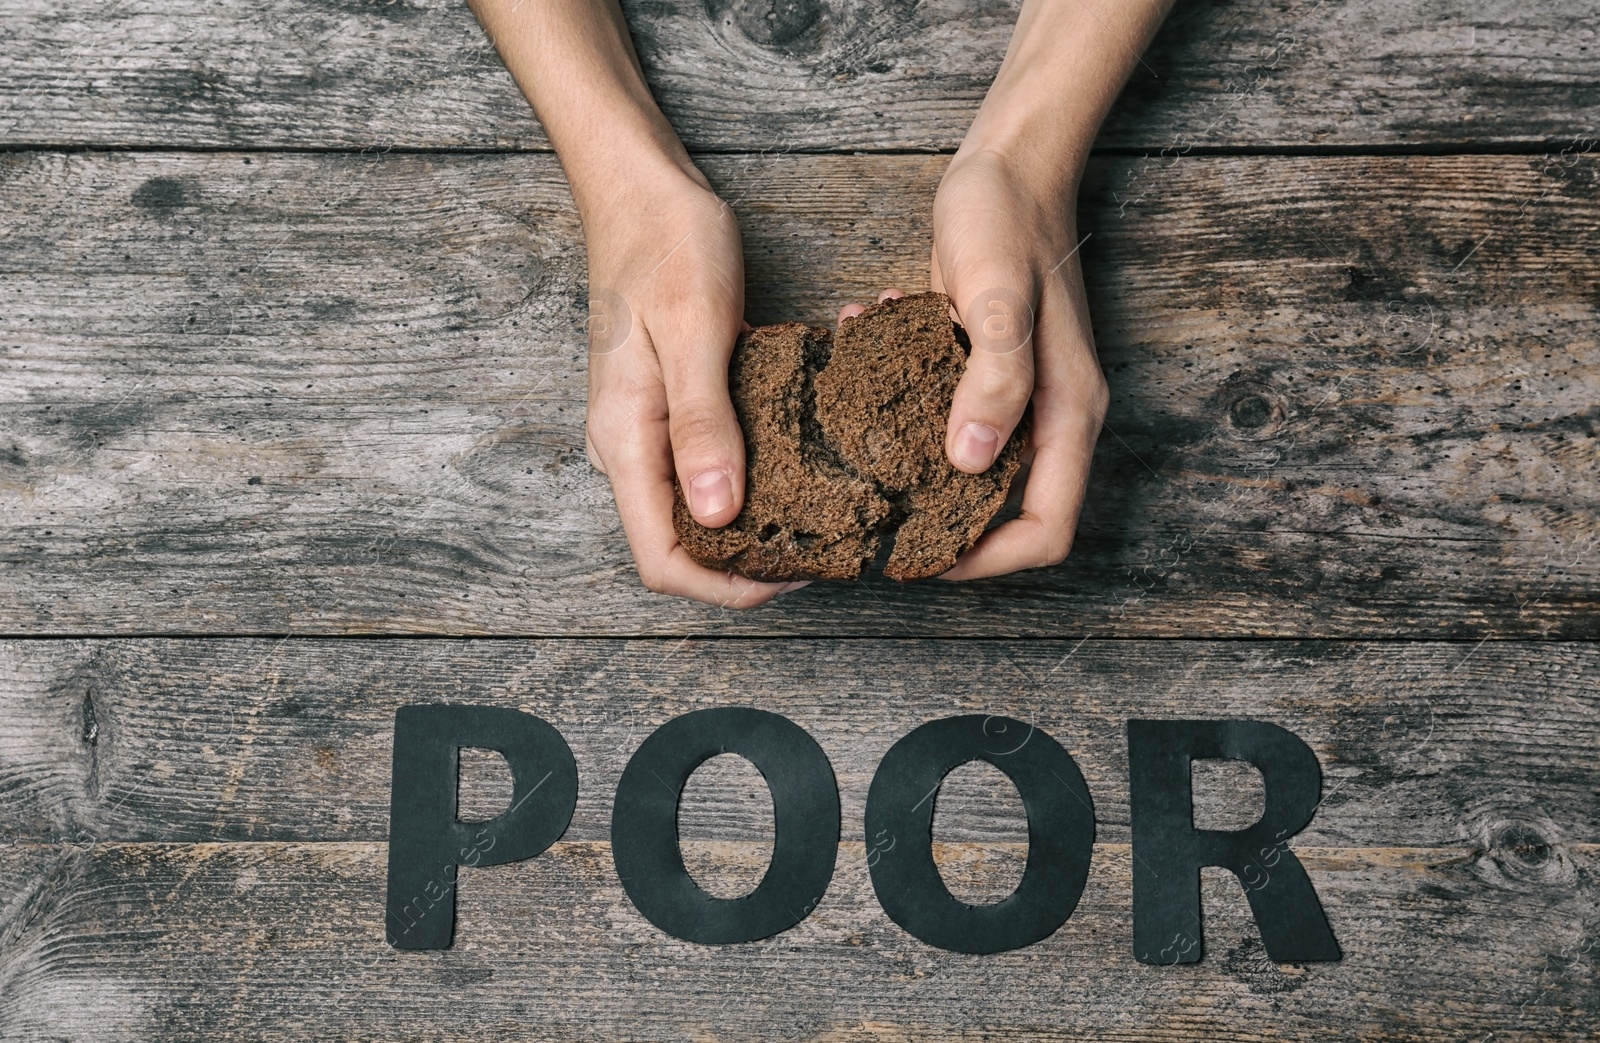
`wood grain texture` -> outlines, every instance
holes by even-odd
[[[22,1043],[69,1040],[518,1039],[1108,1040],[1213,1038],[1415,1040],[1587,1038],[1600,997],[1599,768],[1591,754],[1600,726],[1600,648],[1592,643],[785,641],[91,640],[0,642],[0,1037]],[[970,958],[925,947],[888,922],[873,897],[858,829],[869,776],[887,745],[927,718],[988,710],[1036,723],[1073,751],[1095,799],[1099,835],[1088,887],[1072,919],[1047,941],[1012,953]],[[701,947],[665,937],[640,918],[618,885],[605,839],[611,789],[627,757],[657,724],[689,708],[739,703],[779,710],[809,729],[835,763],[845,816],[838,867],[823,903],[797,928],[751,946]],[[1346,954],[1340,964],[1278,965],[1266,959],[1237,883],[1221,871],[1205,871],[1204,961],[1181,969],[1141,966],[1131,955],[1124,726],[1128,716],[1236,716],[1280,721],[1312,744],[1325,768],[1325,799],[1311,827],[1294,840]],[[453,949],[396,953],[381,939],[389,733],[397,704],[442,700],[523,706],[560,726],[580,763],[580,803],[566,838],[537,860],[465,874]],[[953,891],[998,897],[1026,855],[1016,798],[994,775],[950,779],[937,795],[936,857]],[[766,859],[764,806],[750,776],[713,761],[691,783],[683,817],[694,871],[708,881],[753,880]],[[509,795],[489,757],[467,767],[468,806],[488,814]],[[1200,788],[1197,814],[1216,822],[1248,805],[1248,785]]]
[[[553,723],[567,739],[580,766],[579,798],[567,839],[594,842],[609,838],[611,796],[628,757],[659,724],[703,705],[752,705],[783,713],[808,730],[828,754],[841,788],[846,839],[858,839],[867,788],[883,754],[921,722],[961,713],[995,713],[1040,727],[1073,754],[1091,789],[1102,841],[1128,841],[1126,721],[1137,716],[1275,720],[1305,739],[1324,764],[1326,800],[1300,842],[1316,846],[1504,846],[1504,837],[1526,836],[1549,853],[1563,844],[1600,842],[1600,768],[1592,754],[1600,734],[1600,647],[1590,643],[1414,643],[689,640],[565,641],[139,639],[0,643],[0,838],[44,841],[374,841],[386,839],[394,710],[413,701],[516,705]],[[1014,790],[995,773],[963,781],[958,796],[939,805],[941,838],[956,841],[1025,840]],[[695,839],[752,841],[771,834],[767,797],[750,779],[721,774],[692,823]],[[505,767],[488,755],[468,772],[469,806],[493,814],[509,800]],[[1216,780],[1200,789],[1202,814],[1254,818],[1248,788]]]
[[[1080,217],[1098,340],[1114,396],[1074,554],[1064,566],[971,585],[820,584],[743,615],[649,595],[637,584],[606,483],[583,460],[585,259],[577,216],[537,123],[461,0],[11,0],[0,48],[0,636],[0,660],[0,1040],[24,1042],[172,1040],[1530,1040],[1594,1039],[1600,980],[1600,157],[1593,0],[1181,0],[1099,136]],[[745,229],[751,321],[830,321],[841,303],[925,284],[929,207],[945,157],[960,140],[1006,48],[1018,0],[622,0],[653,90]],[[943,953],[906,936],[874,901],[860,831],[871,773],[892,742],[927,719],[972,711],[1007,714],[1047,731],[1074,754],[1095,799],[1098,847],[1076,916],[1041,945],[985,958]],[[697,707],[741,704],[784,712],[820,741],[840,781],[844,839],[828,896],[798,928],[751,946],[702,947],[667,938],[640,918],[619,887],[607,842],[612,791],[628,757],[662,721]],[[1337,965],[1269,962],[1234,878],[1206,870],[1203,963],[1164,969],[1133,960],[1125,723],[1135,716],[1276,720],[1309,742],[1324,767],[1324,803],[1295,842],[1347,956]],[[400,954],[382,942],[393,711],[432,700],[519,706],[559,726],[580,764],[579,802],[566,836],[540,859],[465,874],[454,949]],[[999,900],[1021,876],[1028,826],[1014,787],[993,767],[956,770],[936,794],[936,856],[950,890],[972,902]],[[687,865],[713,894],[754,887],[771,853],[771,801],[755,768],[731,755],[709,761],[688,784],[679,819]],[[1259,775],[1233,762],[1195,766],[1197,822],[1240,829],[1260,807]],[[467,751],[462,810],[487,818],[510,799],[501,759]],[[1546,155],[1216,157],[1199,152],[1308,149]],[[505,635],[511,640],[377,640],[418,634]]]
[[[453,0],[269,0],[263,2],[184,0],[11,0],[0,50],[0,143],[34,146],[545,148],[534,119],[465,4]],[[1438,0],[1181,0],[1101,135],[1101,145],[1124,148],[1556,143],[1600,132],[1600,99],[1592,76],[1599,45],[1590,1]],[[889,0],[625,0],[624,5],[651,86],[685,142],[699,150],[952,149],[960,140],[1004,54],[1019,5],[1013,0]]]
[[[7,1039],[575,1038],[740,1039],[1197,1038],[1257,1027],[1266,1038],[1454,1039],[1491,1032],[1515,1039],[1583,1039],[1597,1001],[1600,768],[1589,754],[1600,727],[1595,644],[975,642],[57,640],[3,643],[0,677],[0,875],[12,888],[0,905],[0,1023]],[[990,710],[1043,726],[1075,753],[1096,801],[1099,837],[1089,888],[1072,920],[1047,942],[1013,953],[975,959],[929,949],[898,931],[876,907],[855,830],[876,759],[904,731],[934,716]],[[834,882],[819,909],[797,929],[749,947],[705,948],[669,940],[645,924],[620,891],[605,840],[611,790],[626,758],[658,723],[694,707],[737,703],[768,706],[803,724],[829,753],[840,781],[846,829]],[[1129,870],[1122,729],[1126,716],[1207,715],[1279,720],[1310,741],[1326,767],[1328,799],[1296,842],[1347,954],[1340,965],[1276,966],[1265,958],[1236,883],[1207,872],[1204,963],[1171,971],[1137,965],[1128,950]],[[466,875],[453,950],[396,954],[380,939],[389,730],[397,704],[441,700],[521,706],[560,725],[580,764],[580,804],[565,840],[535,861]],[[938,793],[939,864],[955,890],[973,893],[1016,875],[1022,856],[1014,794],[969,778],[964,794]],[[685,810],[697,867],[712,878],[752,878],[764,860],[759,793],[726,771]],[[489,813],[505,785],[479,765],[475,808]],[[1227,812],[1239,795],[1202,789],[1202,813]]]
[[[606,844],[562,842],[535,861],[464,873],[453,949],[424,953],[396,953],[382,941],[384,847],[377,844],[96,845],[0,848],[0,872],[24,889],[6,908],[8,943],[0,953],[0,1030],[17,1043],[138,1040],[509,1039],[933,1041],[1020,1038],[1051,1040],[1301,1039],[1336,1040],[1586,1039],[1599,1001],[1594,874],[1600,871],[1600,845],[1568,851],[1565,879],[1505,880],[1492,853],[1467,849],[1307,849],[1300,852],[1347,955],[1335,964],[1277,965],[1266,959],[1237,882],[1205,873],[1205,959],[1185,967],[1141,966],[1130,952],[1130,853],[1124,845],[1097,844],[1087,888],[1073,916],[1053,937],[1026,949],[976,958],[932,949],[900,931],[873,900],[861,844],[844,844],[830,891],[806,921],[772,939],[741,946],[700,946],[666,937],[643,920],[621,892]],[[952,877],[984,869],[952,849],[942,864]]]
[[[637,582],[606,483],[582,457],[584,258],[578,223],[552,156],[278,156],[17,153],[0,157],[0,202],[11,216],[0,235],[0,590],[0,633],[902,634],[1196,636],[1594,637],[1600,634],[1600,494],[1595,403],[1600,392],[1600,163],[1593,157],[1107,159],[1093,165],[1081,219],[1097,335],[1114,396],[1073,555],[1063,566],[970,585],[817,584],[746,615],[647,594]],[[930,202],[944,157],[717,157],[706,165],[745,225],[750,321],[829,320],[842,302],[924,284]]]

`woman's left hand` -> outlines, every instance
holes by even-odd
[[[1059,563],[1071,549],[1095,446],[1110,396],[1096,357],[1076,238],[1076,180],[1065,186],[1048,178],[1035,178],[999,152],[963,149],[952,161],[937,192],[933,213],[932,288],[947,294],[974,347],[955,393],[946,433],[946,455],[957,469],[975,474],[989,469],[1032,400],[1033,412],[1028,455],[1031,459],[1020,516],[986,533],[942,579],[973,579]],[[861,312],[859,304],[841,310],[841,320]]]

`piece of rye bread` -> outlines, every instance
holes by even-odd
[[[1003,505],[1020,464],[1030,418],[1025,415],[988,471],[972,475],[953,468],[945,453],[945,434],[953,396],[971,350],[964,331],[952,322],[949,297],[932,292],[888,299],[840,325],[829,365],[815,377],[817,413],[826,438],[856,473],[871,480],[894,507],[895,543],[883,573],[895,580],[931,578],[953,567],[958,556],[971,548]]]
[[[813,374],[825,364],[831,343],[829,330],[794,323],[752,329],[739,339],[730,366],[730,391],[745,439],[747,480],[743,508],[731,524],[713,530],[693,520],[679,488],[674,504],[674,525],[680,541],[697,563],[762,580],[854,579],[877,552],[880,528],[891,512],[889,503],[867,482],[850,474],[828,453],[811,407]]]
[[[976,541],[1003,504],[1018,469],[1028,424],[1026,415],[989,471],[974,476],[949,465],[943,448],[946,418],[970,348],[963,331],[951,321],[948,297],[934,292],[885,300],[842,324],[838,333],[794,323],[758,328],[739,338],[730,367],[730,392],[745,437],[747,482],[744,508],[730,525],[714,530],[694,521],[679,489],[674,505],[674,524],[680,543],[699,564],[767,581],[856,578],[877,553],[882,537],[893,533],[894,543],[883,573],[900,581],[933,577],[949,569]]]

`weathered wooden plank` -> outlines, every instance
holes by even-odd
[[[0,142],[23,145],[290,147],[546,147],[535,121],[464,4],[451,0],[208,2],[201,0],[12,0],[0,49]],[[1100,142],[1114,147],[1505,144],[1556,143],[1600,132],[1600,96],[1594,88],[1595,25],[1590,0],[1547,0],[1537,3],[1364,0],[1199,0],[1181,3],[1134,75]],[[1015,0],[896,2],[864,0],[709,0],[705,3],[624,0],[649,81],[690,147],[711,150],[951,149],[959,142],[1002,57],[1019,4]]]
[[[894,742],[922,722],[960,713],[1004,714],[1040,727],[1073,753],[1090,786],[1102,841],[1128,841],[1126,721],[1137,716],[1275,720],[1310,743],[1324,766],[1326,800],[1299,842],[1315,846],[1495,846],[1514,836],[1537,846],[1600,842],[1600,646],[1586,643],[1453,643],[833,641],[442,641],[137,639],[0,643],[0,836],[23,840],[184,841],[369,841],[386,839],[394,710],[413,701],[517,705],[552,722],[566,737],[580,767],[579,799],[567,838],[584,842],[608,839],[612,794],[629,756],[659,724],[701,705],[754,705],[785,714],[812,733],[829,757],[840,785],[846,839],[859,840],[866,793],[880,759]],[[940,837],[956,841],[1026,840],[1015,790],[997,770],[964,778],[938,803]],[[691,787],[692,837],[750,842],[771,835],[767,796],[755,776],[724,773]],[[467,773],[470,807],[485,818],[503,808],[510,794],[504,765],[488,754]],[[1231,781],[1201,788],[1201,814],[1250,823],[1259,813],[1259,796]]]
[[[562,843],[536,861],[464,874],[454,948],[430,953],[396,953],[382,941],[383,846],[355,844],[119,845],[0,848],[0,869],[24,891],[8,908],[8,943],[0,953],[0,1026],[9,1040],[443,1039],[834,1040],[1189,1040],[1193,1039],[1542,1040],[1589,1038],[1600,996],[1594,875],[1600,868],[1600,846],[1564,850],[1560,870],[1507,879],[1497,860],[1516,858],[1505,851],[1360,848],[1301,852],[1346,954],[1342,963],[1280,966],[1266,960],[1237,883],[1206,873],[1205,960],[1182,968],[1141,966],[1130,954],[1129,851],[1121,845],[1100,844],[1076,914],[1054,936],[1028,949],[969,957],[926,947],[890,923],[873,900],[860,844],[842,844],[838,872],[818,910],[793,930],[750,945],[710,947],[675,941],[646,924],[622,894],[606,844]],[[972,864],[951,856],[946,872],[970,872]]]
[[[21,1041],[250,1038],[993,1039],[1564,1039],[1585,1039],[1600,998],[1599,790],[1592,751],[1600,726],[1600,646],[1590,643],[791,641],[392,641],[140,639],[11,641],[0,644],[0,988],[0,1036]],[[1100,834],[1088,888],[1073,918],[1050,940],[1014,953],[972,958],[931,949],[899,931],[876,906],[856,830],[871,769],[893,739],[926,718],[989,709],[1043,726],[1074,752],[1095,797]],[[819,739],[838,773],[846,821],[838,868],[825,900],[798,928],[751,946],[701,947],[661,936],[626,901],[604,842],[611,789],[626,757],[658,723],[694,706],[761,705],[790,715]],[[1279,966],[1266,959],[1236,882],[1206,871],[1205,961],[1183,969],[1142,966],[1131,955],[1123,723],[1128,716],[1203,716],[1274,719],[1305,737],[1325,764],[1327,796],[1311,828],[1295,840],[1346,954],[1339,964]],[[445,700],[520,705],[559,724],[580,762],[580,805],[565,839],[535,861],[465,875],[454,949],[426,954],[393,952],[381,940],[389,729],[396,704]],[[971,774],[938,794],[939,864],[956,894],[997,898],[1021,871],[1020,816],[1005,787]],[[710,884],[754,880],[766,859],[762,801],[750,771],[697,773],[683,816],[695,872]],[[479,761],[467,769],[471,808],[491,814],[504,784]],[[1200,816],[1239,815],[1238,792],[1202,788]]]
[[[753,633],[1593,637],[1600,634],[1600,524],[1595,405],[1600,377],[1600,161],[1506,157],[1109,159],[1095,164],[1082,219],[1100,349],[1114,396],[1074,554],[1062,567],[971,585],[818,584],[744,616],[647,594],[637,583],[606,483],[582,457],[584,267],[578,224],[553,157],[74,155],[21,153],[0,163],[0,512],[0,632],[467,633],[528,634]],[[707,165],[745,224],[752,321],[829,320],[838,306],[887,285],[924,286],[928,207],[943,157],[717,157]]]

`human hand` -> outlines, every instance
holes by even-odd
[[[954,397],[946,434],[946,451],[954,467],[970,472],[988,469],[1032,398],[1031,459],[1020,516],[985,533],[943,578],[969,579],[1058,563],[1072,546],[1095,443],[1110,400],[1097,360],[1077,249],[1075,214],[1080,176],[1099,127],[1174,0],[1126,0],[1103,11],[1092,5],[1023,0],[1005,58],[937,192],[933,213],[932,287],[948,294],[974,346]]]
[[[954,158],[936,194],[933,214],[932,287],[949,295],[973,346],[966,370],[955,391],[945,445],[952,464],[962,471],[981,472],[990,466],[1031,400],[1033,404],[1029,468],[1020,516],[987,532],[943,579],[972,579],[1061,562],[1071,550],[1097,438],[1109,404],[1109,391],[1096,356],[1076,236],[1076,177],[1065,185],[1052,176],[1038,177],[998,152],[980,151]]]
[[[674,477],[681,483],[694,516],[709,527],[728,524],[741,510],[745,479],[743,440],[728,393],[728,363],[743,320],[743,267],[738,223],[701,174],[652,97],[617,0],[469,0],[558,153],[582,221],[589,254],[590,352],[586,453],[594,467],[608,475],[640,577],[649,589],[739,609],[763,603],[791,585],[761,583],[697,566],[678,543],[673,529]]]
[[[740,232],[734,215],[696,172],[660,179],[610,206],[585,212],[591,307],[586,452],[593,466],[608,476],[641,580],[651,591],[687,597],[723,607],[750,608],[805,583],[764,583],[698,566],[678,542],[672,523],[675,474],[696,521],[715,528],[735,519],[744,500],[745,446],[728,391],[729,359],[743,322],[744,280]]]
[[[737,516],[744,492],[743,442],[727,392],[727,366],[742,313],[742,264],[737,224],[698,171],[652,97],[617,0],[468,0],[561,157],[589,242],[593,333],[587,449],[594,466],[609,474],[641,577],[651,589],[736,607],[754,606],[795,585],[762,584],[698,567],[677,542],[670,523],[675,472],[699,521],[717,527]],[[1020,517],[991,531],[945,576],[957,580],[1061,561],[1069,549],[1107,393],[1095,357],[1073,236],[1076,179],[1093,134],[1173,0],[1128,0],[1109,15],[1089,7],[1025,0],[1006,57],[938,192],[934,214],[933,286],[950,294],[965,325],[999,346],[976,348],[955,398],[946,442],[953,461],[965,470],[986,470],[1033,395],[1035,458]]]
[[[954,158],[937,192],[933,213],[932,288],[948,294],[973,346],[964,375],[956,388],[946,431],[946,455],[957,469],[977,474],[989,469],[1031,401],[1034,405],[1030,441],[1024,459],[1030,461],[1020,516],[989,531],[942,578],[954,580],[978,578],[1061,562],[1072,545],[1096,441],[1110,396],[1096,357],[1075,235],[1076,182],[1064,186],[1053,178],[1034,178],[998,152],[977,151]],[[841,321],[861,312],[860,304],[841,309]],[[879,298],[900,294],[890,289]]]

